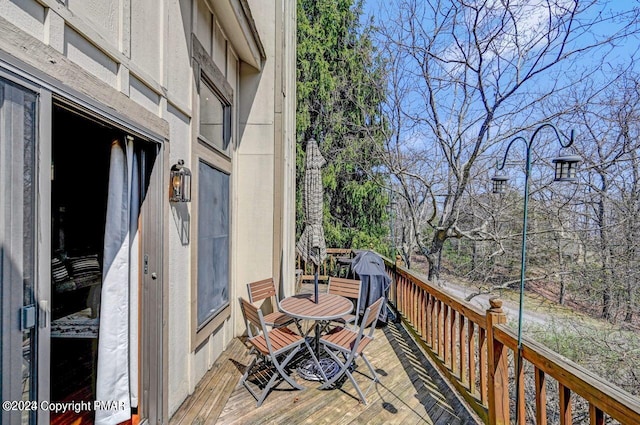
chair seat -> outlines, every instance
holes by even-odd
[[[276,328],[269,333],[269,337],[274,354],[276,354],[284,348],[289,349],[297,343],[302,343],[303,341],[302,337],[286,327],[281,328]],[[262,334],[252,338],[249,338],[249,342],[264,355],[270,355],[264,335]]]
[[[342,327],[337,327],[321,338],[321,342],[331,346],[332,348],[339,349],[346,352],[351,352],[358,336],[358,332],[353,331]],[[355,352],[359,354],[364,350],[364,348],[374,339],[364,334]]]
[[[355,323],[356,317],[356,315],[354,314],[348,314],[336,319],[332,320],[333,322],[350,323]]]
[[[265,323],[269,326],[276,327],[282,326],[292,322],[294,319],[286,314],[279,311],[275,311],[265,315],[264,318]]]

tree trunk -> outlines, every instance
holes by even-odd
[[[554,235],[556,242],[557,255],[558,259],[559,271],[559,286],[560,284],[559,293],[559,304],[564,306],[565,302],[566,286],[564,276],[565,269],[564,264],[563,252],[562,247],[562,240],[561,236],[557,230]]]
[[[606,320],[610,320],[612,316],[612,288],[611,277],[609,241],[607,231],[605,198],[607,191],[607,182],[604,174],[600,173],[601,184],[598,205],[597,216],[600,240],[601,270],[602,294],[602,304],[601,317]]]
[[[426,256],[428,261],[429,265],[428,277],[429,281],[433,282],[439,285],[440,271],[442,251],[444,243],[446,239],[446,231],[436,231],[435,235],[434,235],[430,249]]]
[[[629,279],[627,286],[627,293],[626,312],[624,321],[630,324],[633,320],[633,308],[635,304],[634,287],[636,286],[632,282],[632,279]]]

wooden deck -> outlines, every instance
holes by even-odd
[[[368,405],[359,404],[356,391],[348,380],[339,388],[330,390],[318,390],[319,383],[295,377],[306,389],[302,391],[294,390],[284,381],[270,393],[261,407],[256,409],[256,401],[238,381],[249,362],[248,350],[241,339],[236,338],[201,381],[194,393],[183,404],[170,420],[170,425],[203,424],[371,424],[472,424],[481,423],[456,396],[454,392],[416,345],[401,325],[390,320],[387,326],[377,329],[374,342],[367,347],[367,355],[380,377],[380,381],[367,394]],[[366,366],[362,363],[354,375],[364,390],[370,381],[364,382],[366,378],[357,372],[367,373]]]

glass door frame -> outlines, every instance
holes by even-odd
[[[36,349],[30,351],[29,370],[30,387],[35,387],[29,398],[33,404],[23,404],[16,407],[22,407],[25,414],[29,412],[29,423],[49,423],[49,412],[38,407],[41,400],[49,400],[50,345],[49,341],[50,331],[50,231],[50,190],[51,166],[42,166],[51,162],[51,92],[0,67],[0,77],[4,80],[34,94],[36,98],[35,113],[34,156],[33,160],[34,178],[31,197],[34,203],[33,208],[32,254],[33,262],[33,304],[35,309],[29,312],[23,310],[24,305],[16,306],[14,300],[20,298],[24,299],[24,285],[19,295],[12,295],[8,306],[3,299],[3,323],[3,330],[8,329],[12,330],[21,329],[23,321],[29,322],[27,326],[33,325],[35,341],[30,345]],[[9,375],[8,381],[22,380],[23,368],[15,368],[2,356],[2,375]],[[8,389],[2,385],[2,401],[18,401],[23,399],[22,391],[10,384]],[[2,352],[22,350],[22,346],[16,348],[12,338],[7,338],[3,331]],[[0,281],[2,292],[12,291],[12,283]],[[2,417],[24,416],[19,412],[6,412],[3,408]],[[13,164],[13,166],[23,168],[25,164]],[[32,316],[25,320],[21,316]],[[9,347],[3,346],[8,342]]]

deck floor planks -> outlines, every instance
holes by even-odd
[[[294,372],[294,376],[306,389],[302,391],[292,390],[287,383],[283,382],[269,394],[261,407],[257,409],[255,398],[238,382],[243,372],[239,369],[249,364],[248,348],[236,338],[200,383],[193,395],[186,400],[170,421],[170,425],[203,424],[314,424],[353,425],[362,423],[381,424],[412,424],[425,423],[434,425],[479,423],[454,395],[444,393],[452,391],[430,362],[420,351],[400,325],[390,322],[385,328],[377,329],[373,343],[366,350],[369,359],[380,376],[380,382],[367,393],[367,405],[361,404],[351,383],[347,379],[339,389],[319,390],[319,382],[302,380]],[[368,369],[362,360],[358,360],[358,368],[354,375],[364,391],[371,381],[358,372],[369,373]]]
[[[235,338],[221,357],[228,360],[217,360],[212,367],[196,387],[194,394],[187,399],[170,420],[170,425],[176,425],[191,424],[205,421],[210,417],[217,418],[224,407],[233,389],[236,385],[241,375],[233,363],[227,359],[234,359],[247,366],[250,358],[247,354],[247,348],[240,339]]]

